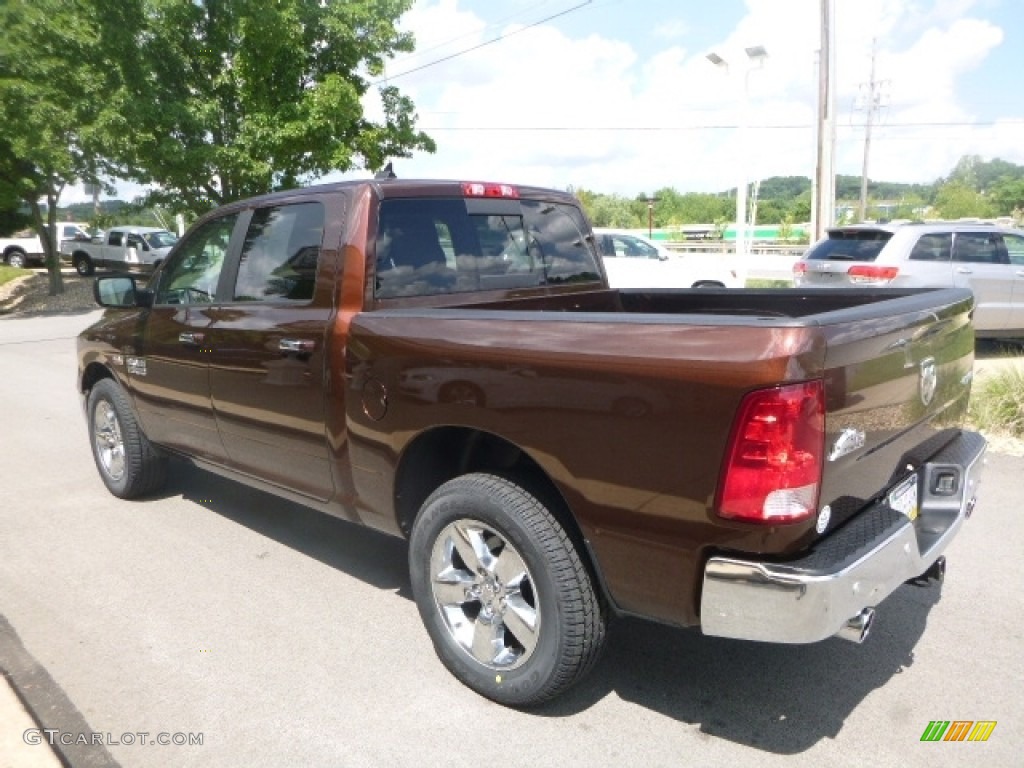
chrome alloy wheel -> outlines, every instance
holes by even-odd
[[[111,403],[106,400],[100,400],[96,405],[93,417],[93,437],[98,457],[105,473],[114,481],[119,481],[125,473],[125,447],[120,424],[116,413]]]
[[[480,522],[468,519],[460,519],[446,526],[436,540],[431,555],[430,566],[432,594],[448,631],[459,647],[481,664],[493,670],[515,669],[527,661],[536,647],[539,636],[541,617],[533,579],[521,556],[502,535]]]

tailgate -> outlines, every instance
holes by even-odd
[[[830,505],[832,530],[871,501],[885,499],[896,510],[916,517],[920,467],[958,435],[966,412],[973,372],[974,334],[970,319],[974,301],[962,292],[936,291],[920,295],[897,315],[829,325],[821,315],[825,339],[826,437],[821,506]]]

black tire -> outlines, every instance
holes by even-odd
[[[409,554],[412,589],[419,611],[441,661],[457,679],[478,693],[503,705],[525,707],[540,704],[562,693],[585,675],[596,661],[606,632],[600,599],[570,537],[546,507],[523,486],[491,474],[468,474],[445,483],[424,502],[413,528]]]
[[[714,281],[700,281],[691,286],[694,288],[725,288],[725,285],[723,283]]]
[[[6,256],[6,261],[9,266],[16,268],[22,269],[26,268],[26,255],[23,251],[15,249],[9,252]]]
[[[130,499],[158,490],[166,482],[166,460],[144,435],[136,419],[128,396],[118,383],[110,379],[103,379],[95,384],[89,395],[87,409],[91,448],[100,477],[110,492],[119,498]]]
[[[81,253],[75,253],[72,259],[72,263],[78,274],[82,276],[90,276],[94,274],[95,270],[94,264],[88,255]]]

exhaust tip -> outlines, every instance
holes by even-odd
[[[875,610],[869,607],[865,609],[848,621],[835,635],[842,639],[859,644],[864,642],[868,635],[874,622]]]

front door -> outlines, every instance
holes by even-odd
[[[209,369],[209,335],[219,282],[238,214],[236,213],[209,221],[188,235],[160,275],[138,356],[130,362],[139,417],[146,435],[158,444],[216,462],[225,462],[226,453],[219,436],[210,398]]]

